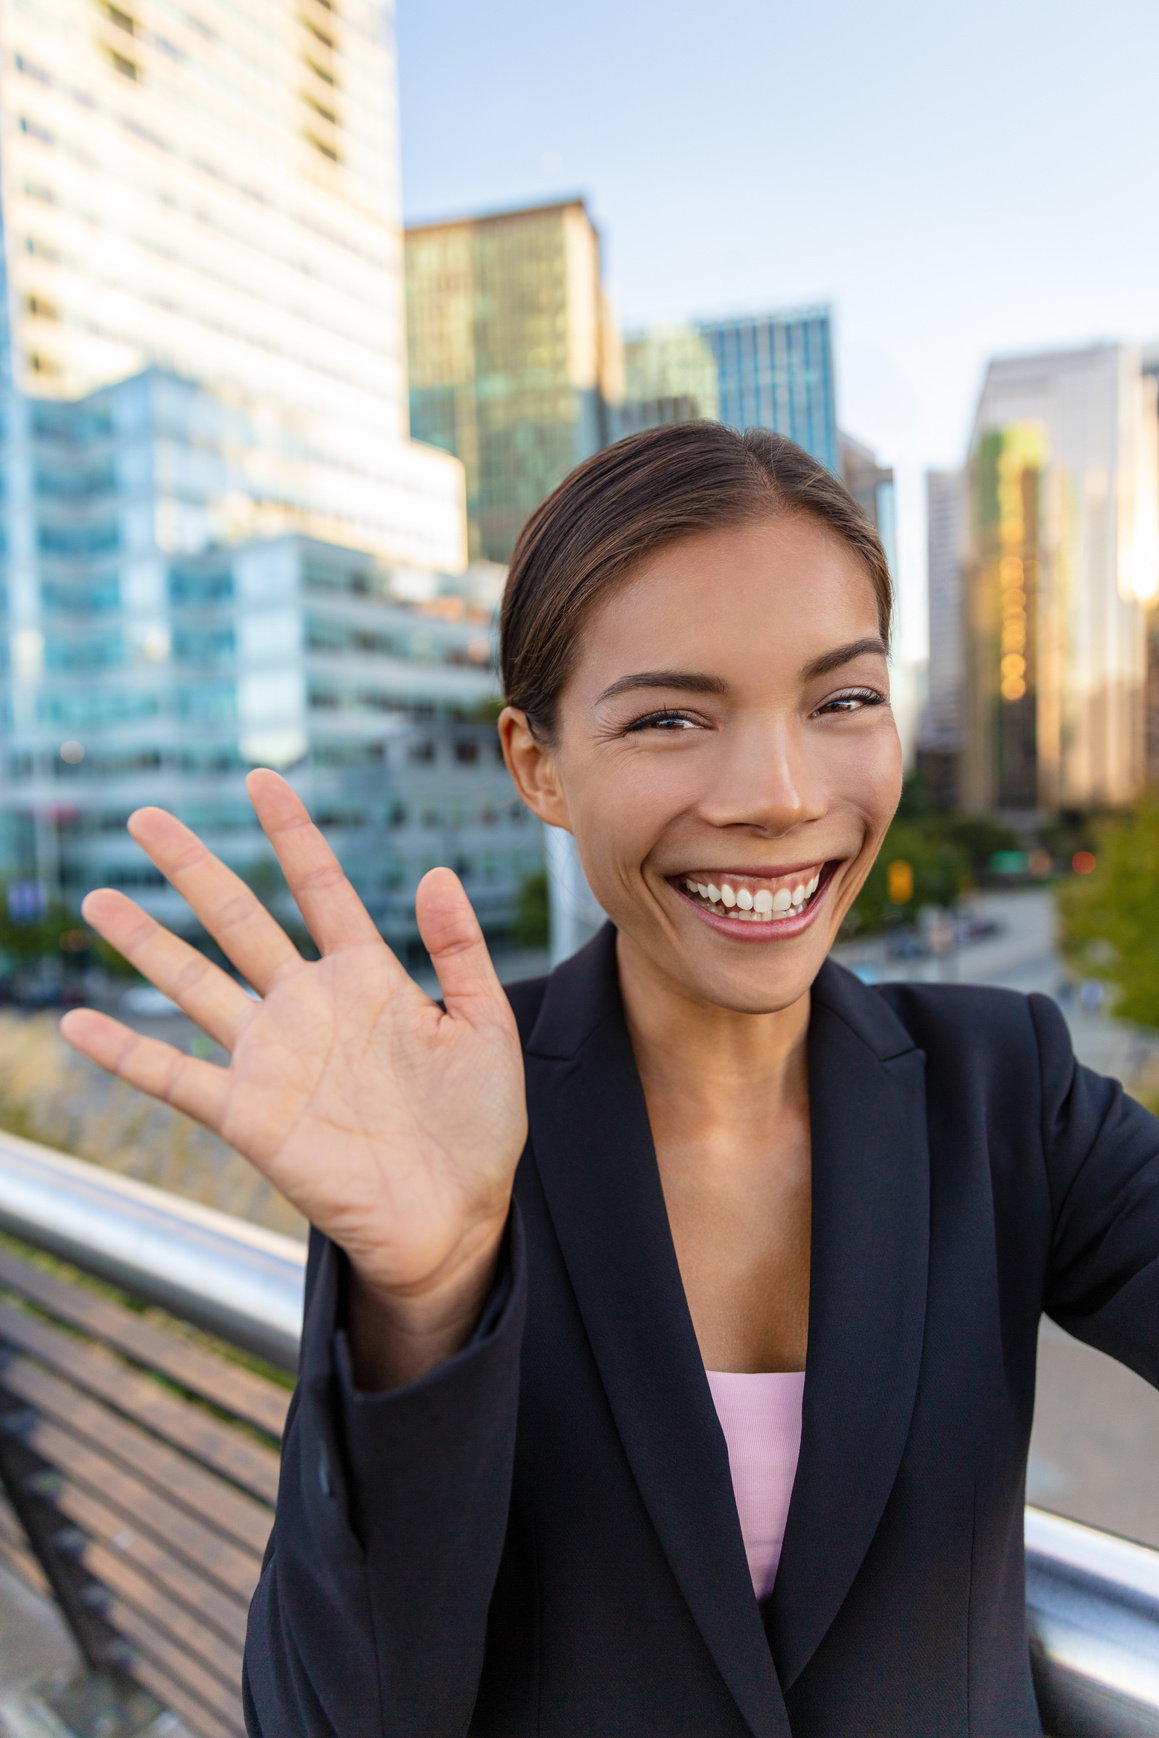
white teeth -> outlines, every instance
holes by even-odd
[[[728,916],[741,921],[769,921],[797,915],[819,887],[822,874],[820,870],[807,881],[792,889],[780,886],[775,892],[765,887],[755,893],[745,886],[735,888],[727,882],[707,884],[685,876],[680,884],[691,894],[713,905],[721,905]]]

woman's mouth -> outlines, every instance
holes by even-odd
[[[766,936],[796,933],[807,925],[819,896],[823,895],[838,865],[835,860],[761,874],[719,870],[682,873],[671,878],[670,884],[718,928],[755,926]]]

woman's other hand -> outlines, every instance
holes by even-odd
[[[359,1385],[379,1389],[415,1379],[457,1351],[469,1339],[491,1282],[527,1125],[522,1060],[516,1025],[468,899],[452,871],[435,868],[422,879],[416,897],[417,922],[442,988],[446,1012],[419,989],[386,945],[291,786],[272,771],[256,771],[247,780],[249,795],[321,958],[307,962],[249,888],[171,814],[147,807],[130,818],[130,833],[185,901],[259,998],[116,890],[96,890],[83,902],[85,920],[231,1055],[227,1068],[188,1055],[92,1010],[73,1010],[61,1024],[67,1041],[108,1071],[204,1123],[250,1160],[309,1220],[345,1250],[352,1266],[351,1331]]]

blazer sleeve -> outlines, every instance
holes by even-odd
[[[459,1738],[468,1732],[482,1666],[488,1610],[506,1532],[511,1485],[526,1280],[521,1226],[514,1209],[499,1275],[476,1336],[459,1355],[412,1385],[380,1395],[360,1394],[353,1385],[340,1316],[343,1258],[329,1241],[312,1233],[300,1377],[287,1423],[275,1522],[249,1618],[244,1667],[245,1719],[250,1738]]]
[[[1119,1084],[1076,1063],[1064,1017],[1051,999],[1036,994],[1029,999],[1039,1042],[1043,1096],[1043,1141],[1052,1211],[1052,1239],[1045,1308],[1063,1329],[1123,1362],[1155,1386],[1159,1386],[1159,1120],[1124,1093]]]

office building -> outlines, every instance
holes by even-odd
[[[335,8],[325,0],[201,0],[186,10],[151,0],[0,0],[0,183],[7,271],[11,384],[22,393],[71,401],[155,365],[205,387],[264,432],[265,447],[254,496],[293,505],[299,530],[376,552],[384,559],[454,571],[465,561],[461,472],[453,460],[408,440],[403,274],[393,42],[384,12],[366,0]]]
[[[719,419],[740,430],[753,426],[766,427],[789,436],[835,473],[840,474],[830,316],[829,308],[822,306],[727,320],[700,322],[697,328],[711,350],[717,369]]]
[[[969,503],[966,563],[962,794],[967,807],[1028,812],[1119,805],[1135,799],[1145,779],[1147,613],[1159,590],[1156,382],[1142,372],[1139,350],[1120,345],[1101,345],[1079,350],[997,360],[988,369],[974,426],[969,468]]]
[[[231,542],[227,515],[238,492],[232,466],[245,442],[210,441],[216,402],[188,384],[155,370],[72,403],[22,400],[25,495],[8,509],[33,579],[18,613],[4,685],[3,800],[0,864],[4,878],[75,905],[94,884],[121,885],[170,923],[186,921],[185,909],[124,833],[128,813],[144,802],[160,802],[181,816],[240,872],[268,876],[271,856],[244,794],[244,776],[254,764],[282,767],[308,803],[385,935],[404,946],[414,941],[413,890],[425,868],[448,862],[462,874],[485,927],[502,930],[511,923],[522,881],[542,864],[542,840],[511,788],[493,730],[498,688],[493,665],[493,576],[485,570],[462,582],[293,534]]]
[[[575,465],[607,442],[607,404],[622,397],[620,346],[601,286],[599,238],[582,200],[410,228],[406,234],[406,284],[411,426],[414,436],[460,458],[466,473],[469,554],[505,563],[526,517]]]
[[[892,468],[880,465],[873,450],[843,431],[838,432],[839,475],[878,532],[885,550],[891,573],[896,576],[896,522],[894,473]]]
[[[654,426],[702,418],[716,420],[719,415],[719,391],[716,362],[708,343],[695,327],[685,324],[643,330],[624,337],[624,400],[610,407],[609,434],[615,439]]]
[[[917,761],[932,800],[940,807],[955,807],[958,796],[958,764],[961,751],[964,665],[964,619],[963,574],[967,528],[967,480],[961,471],[931,471],[926,473],[928,621],[929,643],[927,703],[921,721]]]

